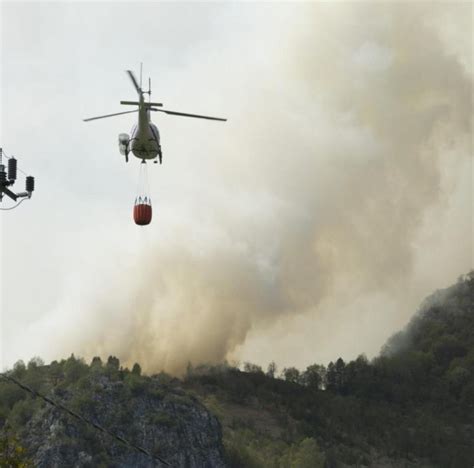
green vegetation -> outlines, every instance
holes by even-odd
[[[261,367],[245,362],[244,372],[230,366],[189,368],[185,381],[188,388],[196,392],[220,420],[223,426],[224,442],[231,466],[299,467],[310,466],[377,466],[377,460],[384,457],[401,466],[415,466],[422,462],[441,467],[466,467],[474,464],[474,317],[474,273],[470,272],[450,288],[436,293],[427,299],[405,330],[390,339],[379,356],[370,362],[363,356],[347,363],[341,358],[325,367],[315,363],[302,372],[294,368],[283,369],[278,379],[273,362],[265,374]]]
[[[142,376],[140,366],[136,363],[131,371],[121,367],[118,358],[110,356],[104,365],[99,357],[95,357],[89,365],[72,355],[68,359],[46,365],[38,358],[33,359],[26,365],[20,360],[8,374],[35,390],[59,403],[66,405],[69,409],[108,429],[138,445],[144,426],[157,428],[161,431],[168,431],[185,423],[177,413],[172,416],[165,411],[168,404],[161,403],[166,399],[181,408],[197,404],[171,384],[173,380],[168,376]],[[111,446],[115,457],[127,453],[127,449],[91,427],[72,418],[65,413],[51,407],[40,398],[36,398],[11,382],[0,378],[0,431],[4,431],[5,435],[0,432],[0,467],[19,466],[29,466],[27,454],[32,457],[37,449],[45,442],[50,442],[51,451],[55,446],[66,447],[65,452],[70,457],[81,452],[94,454],[93,466],[111,466],[113,459],[110,454]],[[50,430],[51,418],[59,428],[55,431]],[[52,440],[41,440],[47,437]],[[24,459],[24,464],[19,463]]]
[[[25,448],[20,444],[17,438],[8,427],[4,427],[0,433],[0,467],[17,468],[32,468],[33,465],[27,456]]]
[[[138,424],[147,424],[169,433],[181,434],[188,421],[155,408],[162,406],[195,407],[198,398],[221,422],[226,461],[229,467],[332,468],[347,466],[382,466],[387,460],[394,466],[470,467],[474,464],[474,307],[474,272],[459,279],[457,284],[428,298],[406,328],[389,340],[378,357],[370,361],[362,355],[349,363],[340,358],[326,366],[314,364],[301,371],[292,367],[279,371],[273,361],[265,372],[259,365],[244,363],[243,370],[227,365],[189,367],[182,381],[163,373],[153,376],[144,376],[138,363],[130,370],[122,368],[118,359],[112,356],[104,363],[96,356],[89,365],[75,357],[46,365],[39,359],[33,359],[26,365],[20,360],[9,373],[27,385],[132,440],[137,440]],[[29,438],[33,420],[41,421],[46,404],[6,380],[0,380],[0,466],[28,467],[36,446]],[[70,422],[75,428],[55,435],[76,454],[85,447],[94,454],[94,466],[110,466],[115,457],[126,452],[123,447],[107,448],[111,442],[103,443],[90,427]],[[132,424],[133,414],[141,404],[140,420]],[[68,420],[68,416],[56,414],[57,419]]]
[[[320,449],[316,440],[312,438],[306,438],[297,443],[291,445],[281,441],[276,441],[263,437],[255,438],[255,431],[242,429],[233,432],[225,441],[225,446],[228,465],[231,467],[251,467],[259,468],[273,466],[277,467],[300,468],[323,468],[325,465],[325,457]]]

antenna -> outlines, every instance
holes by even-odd
[[[142,89],[142,72],[143,64],[141,61],[140,66],[140,89]]]
[[[149,96],[149,103],[151,103],[151,79],[149,76],[149,88],[148,92]]]

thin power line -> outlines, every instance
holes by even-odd
[[[47,403],[67,413],[71,416],[104,433],[130,448],[147,456],[154,461],[166,466],[172,466],[167,461],[156,455],[154,455],[142,447],[132,443],[122,437],[111,432],[102,426],[79,414],[62,404],[55,401],[17,380],[13,377],[4,373],[0,373],[0,376],[16,385],[36,397],[41,399]]]
[[[13,206],[6,208],[0,208],[0,211],[4,211],[11,210],[17,207],[24,201],[28,199],[29,198],[24,198],[22,199],[18,202],[18,203]]]

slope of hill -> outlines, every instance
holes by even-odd
[[[138,364],[131,371],[121,368],[117,359],[112,357],[104,364],[96,357],[89,366],[75,357],[45,366],[35,359],[27,365],[17,362],[12,375],[100,424],[172,462],[173,466],[208,467],[342,468],[351,466],[392,467],[470,467],[474,464],[474,274],[472,271],[454,285],[427,298],[406,328],[388,341],[379,357],[369,361],[363,356],[347,363],[340,359],[326,367],[315,363],[302,372],[294,368],[284,369],[278,378],[273,362],[265,373],[259,366],[246,363],[243,371],[227,365],[190,367],[182,381],[166,375],[142,376]],[[153,466],[148,459],[35,399],[10,383],[0,380],[0,426],[6,436],[0,436],[0,467],[6,458],[7,446],[18,449],[18,458],[29,459],[36,466],[113,466],[128,467]]]
[[[271,365],[266,375],[258,366],[247,364],[245,373],[225,366],[190,370],[185,381],[188,389],[194,391],[219,418],[223,426],[224,441],[230,466],[279,467],[356,466],[391,467],[410,466],[471,467],[474,462],[474,274],[470,272],[450,288],[437,292],[425,300],[420,309],[405,329],[389,340],[380,356],[370,362],[363,356],[346,364],[341,358],[326,367],[314,364],[301,373],[296,369],[283,369],[281,380],[274,378],[274,369]]]

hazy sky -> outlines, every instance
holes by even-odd
[[[116,355],[129,364],[138,359],[149,370],[180,371],[187,362],[213,362],[226,359],[303,367],[313,362],[376,354],[387,338],[405,324],[425,295],[451,283],[473,266],[472,197],[472,5],[468,3],[253,3],[1,2],[1,146],[19,159],[20,168],[38,178],[35,196],[14,211],[0,212],[1,296],[1,368],[36,355],[48,360],[75,354],[86,357]],[[124,110],[118,102],[136,95],[123,70],[138,69],[143,61],[145,77],[152,76],[153,99],[170,109],[228,117],[226,124],[162,115],[152,116],[161,131],[164,165],[148,165],[154,220],[146,229],[135,226],[131,218],[140,162],[134,158],[127,166],[118,151],[117,135],[131,130],[134,115],[83,124],[82,118]]]

